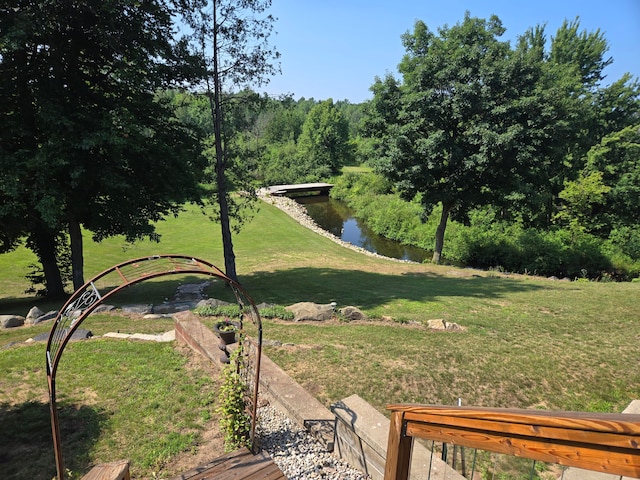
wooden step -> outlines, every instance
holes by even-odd
[[[268,455],[262,452],[254,455],[247,448],[243,448],[220,457],[173,478],[172,480],[255,480],[259,479],[264,480],[287,480],[282,472]]]

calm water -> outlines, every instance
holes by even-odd
[[[388,257],[421,262],[431,257],[432,253],[421,248],[404,245],[376,234],[354,217],[351,209],[341,202],[325,196],[297,197],[295,200],[304,205],[309,215],[320,227],[347,242],[365,249]]]

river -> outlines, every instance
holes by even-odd
[[[370,251],[387,257],[420,262],[431,258],[432,252],[416,247],[404,245],[376,234],[360,221],[354,217],[351,209],[342,202],[323,195],[299,197],[294,199],[306,208],[308,214],[320,227],[347,242]]]

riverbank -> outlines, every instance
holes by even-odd
[[[413,261],[387,257],[352,244],[341,239],[335,235],[321,228],[307,213],[305,208],[297,202],[287,197],[270,195],[266,189],[261,189],[258,193],[258,197],[265,202],[275,206],[290,216],[302,225],[318,234],[330,239],[336,243],[351,249],[370,256],[380,258],[397,262],[415,264]]]

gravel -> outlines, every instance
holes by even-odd
[[[297,426],[281,412],[270,406],[259,408],[256,436],[260,448],[268,453],[276,464],[289,480],[321,479],[326,480],[362,480],[371,478],[359,470],[353,468],[333,454],[329,452],[305,430]]]

